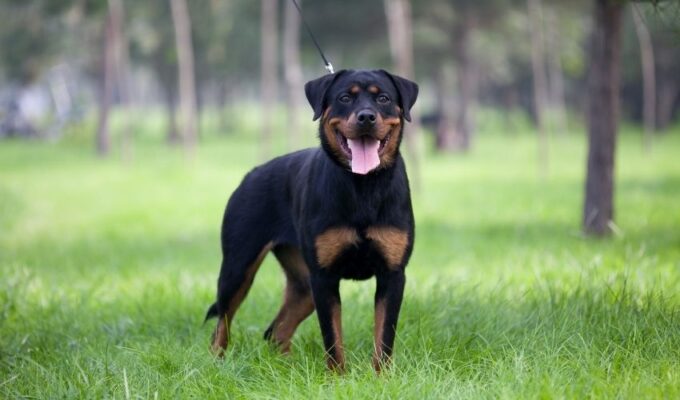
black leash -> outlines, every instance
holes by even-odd
[[[318,51],[325,65],[325,69],[330,73],[334,73],[334,69],[331,63],[327,59],[324,54],[320,46],[314,36],[310,28],[306,22],[303,16],[302,11],[296,0],[291,0],[300,14],[301,20],[306,29],[307,32],[312,40]]]

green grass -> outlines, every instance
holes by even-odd
[[[642,153],[637,130],[622,133],[617,157],[616,222],[619,234],[607,239],[586,238],[579,233],[585,158],[584,139],[580,133],[552,139],[550,170],[538,173],[535,139],[530,135],[479,134],[471,153],[463,156],[428,155],[414,197],[417,226],[415,251],[407,271],[407,285],[392,370],[378,378],[371,370],[373,282],[343,282],[344,337],[348,354],[348,374],[339,376],[326,372],[318,326],[314,316],[303,323],[295,336],[292,355],[282,356],[260,338],[281,302],[283,278],[273,257],[268,257],[235,320],[232,344],[224,361],[216,361],[207,350],[213,323],[202,325],[203,313],[212,301],[220,258],[218,237],[222,210],[230,193],[258,157],[257,142],[248,135],[228,136],[206,135],[193,162],[187,163],[179,149],[169,150],[150,132],[137,140],[131,160],[124,163],[117,152],[110,160],[96,160],[86,131],[73,133],[58,144],[8,141],[0,143],[0,398],[104,398],[481,398],[679,398],[680,392],[680,192],[679,131],[659,138],[651,154]]]

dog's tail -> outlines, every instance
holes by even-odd
[[[217,303],[213,303],[208,309],[204,320],[204,323],[210,319],[218,316],[218,314]]]

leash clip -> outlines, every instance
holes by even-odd
[[[319,53],[322,59],[325,64],[325,68],[328,72],[332,74],[334,73],[334,69],[331,63],[327,59],[324,54],[319,44],[313,34],[309,26],[305,20],[300,7],[296,0],[291,0],[298,12],[301,20],[308,34],[313,42]]]

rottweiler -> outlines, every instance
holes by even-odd
[[[229,199],[222,222],[221,243],[223,256],[217,287],[217,300],[208,310],[206,318],[219,317],[212,341],[212,351],[222,357],[230,336],[230,327],[235,314],[248,292],[258,268],[268,252],[272,251],[282,267],[286,280],[283,305],[263,335],[287,353],[290,349],[292,336],[300,323],[316,310],[325,348],[328,368],[343,372],[345,362],[342,337],[339,285],[341,279],[363,280],[376,276],[374,344],[373,366],[378,372],[390,362],[405,283],[404,271],[412,252],[414,240],[414,223],[407,172],[399,149],[403,134],[404,120],[411,122],[410,111],[418,95],[418,84],[383,70],[342,70],[305,83],[305,92],[319,126],[320,148],[310,148],[276,158],[250,171]]]

